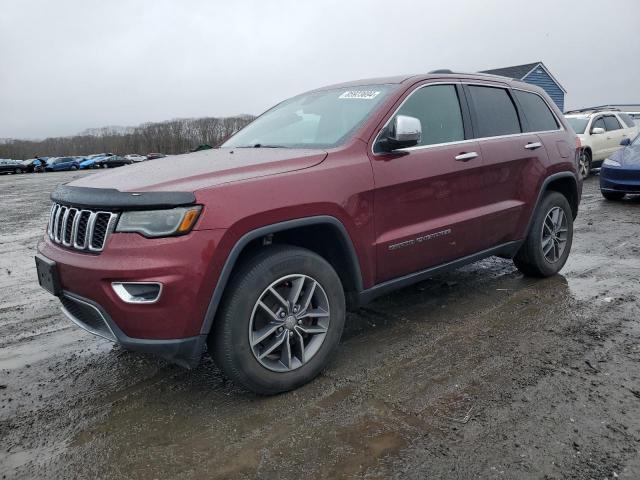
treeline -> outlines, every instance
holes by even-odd
[[[49,138],[37,141],[27,140],[9,139],[0,144],[0,158],[26,159],[38,156],[69,156],[108,152],[123,155],[131,153],[146,154],[150,152],[173,154],[185,153],[202,144],[217,146],[255,118],[249,115],[242,116],[221,118],[209,117],[194,119],[179,119],[154,123],[146,123],[137,127],[127,128],[108,127],[92,129],[75,136]]]

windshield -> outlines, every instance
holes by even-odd
[[[383,100],[391,89],[391,85],[364,85],[366,86],[347,87],[307,93],[282,102],[266,112],[223,144],[222,147],[286,147],[325,148],[334,146],[345,140]]]
[[[586,127],[589,121],[589,117],[565,117],[568,122],[573,129],[577,134],[581,134],[585,132]]]

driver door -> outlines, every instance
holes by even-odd
[[[469,209],[479,203],[475,196],[480,194],[482,159],[478,141],[470,140],[471,134],[462,89],[454,84],[425,84],[414,89],[390,118],[387,124],[398,114],[420,119],[423,137],[417,146],[405,148],[388,153],[381,151],[379,142],[374,143],[371,157],[375,183],[374,204],[377,266],[376,283],[382,282],[457,259],[464,251],[473,250],[473,241],[480,233]],[[384,128],[378,139],[384,135]]]

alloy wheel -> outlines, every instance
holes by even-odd
[[[587,178],[590,172],[590,164],[588,155],[584,152],[583,151],[580,155],[579,160],[579,172],[580,175],[582,179]]]
[[[542,248],[543,254],[546,260],[551,263],[555,263],[561,258],[567,243],[568,227],[568,222],[564,210],[556,205],[547,214],[543,223],[542,230]]]
[[[280,278],[267,287],[260,296],[254,306],[249,324],[249,342],[253,354],[260,364],[272,371],[285,372],[294,370],[309,362],[320,349],[328,332],[330,313],[328,298],[322,286],[314,279],[304,274],[293,274]]]

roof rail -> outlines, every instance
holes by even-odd
[[[593,113],[603,111],[621,111],[619,108],[610,106],[600,106],[598,107],[591,107],[580,109],[569,110],[564,112],[566,114],[580,113],[593,112]]]
[[[437,69],[435,70],[429,71],[428,74],[451,74],[455,73],[451,70],[449,69]]]

